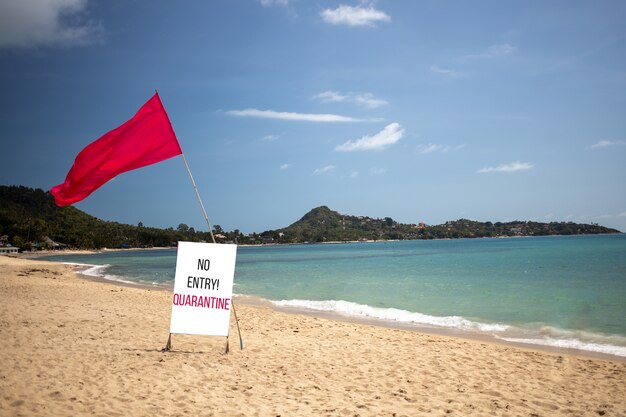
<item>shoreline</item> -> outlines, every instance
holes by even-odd
[[[432,335],[455,338],[492,344],[513,347],[530,351],[548,353],[558,355],[568,355],[583,358],[607,360],[626,363],[626,357],[607,353],[571,348],[558,347],[546,345],[508,341],[489,334],[466,330],[433,325],[429,325],[414,323],[406,323],[376,318],[346,315],[339,312],[314,310],[301,307],[289,307],[277,306],[270,300],[256,296],[238,294],[234,297],[242,304],[267,307],[276,311],[294,315],[301,315],[348,323],[365,325],[374,327],[408,331],[426,335]]]
[[[608,236],[626,234],[626,233],[621,231],[616,233],[605,233],[561,235],[537,235],[505,236],[492,236],[448,238],[416,239],[357,240],[347,241],[302,242],[274,243],[243,244],[220,242],[216,242],[216,244],[235,244],[242,247],[263,247],[284,246],[303,245],[301,246],[318,245],[357,244],[366,243],[379,243],[412,241],[441,241],[464,240],[499,239],[540,238],[575,237]],[[22,252],[16,256],[22,258],[37,258],[43,256],[55,256],[87,254],[92,254],[108,252],[142,251],[161,250],[177,250],[176,246],[168,247],[153,247],[139,248],[135,247],[127,248],[76,249],[50,250],[46,250],[31,252]],[[9,256],[15,256],[14,254]]]
[[[173,351],[161,352],[168,336],[171,298],[167,291],[121,286],[109,281],[92,281],[78,276],[73,267],[56,262],[0,257],[0,336],[5,342],[0,378],[0,415],[111,415],[130,416],[153,415],[217,415],[238,416],[261,415],[359,415],[363,416],[398,415],[489,415],[613,416],[626,415],[626,362],[582,357],[568,354],[546,352],[486,342],[283,312],[264,306],[252,306],[241,301],[237,307],[245,348],[237,347],[235,322],[231,318],[231,352],[224,355],[225,338],[173,335]]]
[[[419,323],[410,323],[365,316],[350,315],[337,311],[324,311],[304,307],[282,306],[276,305],[274,301],[255,295],[233,293],[233,298],[239,303],[251,306],[269,308],[275,311],[295,315],[301,315],[356,324],[399,330],[404,330],[429,335],[434,335],[464,339],[517,348],[560,355],[570,355],[583,358],[599,359],[626,363],[626,357],[610,353],[566,347],[559,347],[542,344],[509,341],[484,332]],[[90,281],[104,283],[111,285],[166,292],[170,294],[174,288],[167,285],[159,285],[106,278],[102,276],[89,275],[82,273],[81,268],[86,268],[86,266],[62,263],[73,267],[77,276]]]

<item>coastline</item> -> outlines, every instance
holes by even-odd
[[[547,238],[570,237],[586,237],[601,236],[622,235],[626,234],[626,232],[620,232],[616,233],[595,233],[564,235],[531,235],[509,236],[493,236],[446,238],[418,239],[381,239],[375,240],[371,239],[365,240],[335,241],[311,242],[268,243],[248,244],[236,244],[241,247],[263,247],[282,246],[305,245],[324,245],[380,243],[410,241],[439,241],[462,240],[499,239]],[[79,249],[45,250],[20,253],[17,257],[30,258],[36,258],[44,256],[66,255],[79,254],[91,254],[107,252],[143,251],[160,250],[175,250],[177,246],[170,246],[166,247],[150,247],[142,248],[138,247],[124,248]],[[218,244],[230,244],[226,242],[215,242]]]
[[[329,300],[324,301],[296,300],[280,301],[263,298],[255,295],[234,293],[239,303],[264,306],[274,310],[291,314],[301,314],[326,319],[415,332],[480,341],[550,353],[573,355],[578,357],[610,360],[626,362],[626,349],[619,344],[613,344],[608,338],[603,341],[586,342],[574,333],[564,339],[545,336],[550,329],[540,331],[544,336],[521,336],[527,331],[504,324],[493,324],[473,322],[462,317],[432,317],[408,311],[372,307],[339,300],[335,301]],[[65,263],[74,267],[77,274],[85,279],[97,282],[103,282],[115,285],[153,290],[171,292],[172,284],[161,284],[126,280],[123,276],[111,275],[100,272],[102,267],[97,265]],[[327,308],[327,304],[335,304],[339,307]],[[553,330],[561,333],[563,330],[557,328]],[[407,316],[418,316],[407,320]],[[595,340],[589,336],[587,340]],[[323,304],[321,309],[317,304]]]
[[[415,332],[424,335],[439,336],[503,346],[507,346],[532,352],[571,356],[580,358],[595,359],[626,363],[626,357],[606,353],[570,348],[566,348],[505,340],[486,334],[458,329],[409,323],[401,323],[393,321],[373,318],[349,316],[340,313],[309,310],[304,308],[280,307],[275,305],[270,301],[262,299],[250,303],[254,305],[266,305],[276,311],[294,315],[303,315],[335,321],[358,324],[375,327]],[[239,303],[246,303],[248,301],[240,301]]]

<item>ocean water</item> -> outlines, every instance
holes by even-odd
[[[238,247],[234,293],[257,296],[271,301],[277,306],[330,312],[347,316],[383,320],[388,323],[453,329],[457,331],[485,334],[508,341],[585,350],[626,357],[626,235],[447,240],[243,247]],[[84,273],[110,279],[173,288],[176,250],[114,251],[90,255],[55,256],[47,259],[84,265]]]

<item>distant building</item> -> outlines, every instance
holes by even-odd
[[[11,246],[3,246],[1,247],[0,248],[0,255],[13,254],[14,254],[18,253],[19,249],[19,248]]]
[[[18,253],[19,249],[19,248],[15,247],[8,243],[8,235],[4,235],[0,236],[0,254],[4,255]]]
[[[62,243],[53,241],[52,239],[46,236],[43,240],[44,242],[50,249],[55,250],[62,250],[67,249],[67,245]]]

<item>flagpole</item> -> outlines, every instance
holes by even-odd
[[[232,307],[235,318],[237,328],[239,336],[240,344],[240,350],[243,350],[244,346],[243,347],[243,342],[240,329],[239,322],[235,307],[234,303],[231,302],[231,307]]]
[[[216,243],[214,235],[212,231],[212,227],[210,223],[203,203],[200,196],[195,182],[184,154],[185,153],[181,153],[182,158],[186,168],[196,194],[197,198],[199,202],[206,222],[212,239],[212,243]]]

